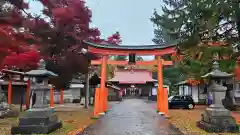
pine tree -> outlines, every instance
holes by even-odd
[[[180,41],[179,48],[180,46],[180,55],[184,57],[179,61],[177,61],[179,67],[184,74],[188,77],[193,77],[198,78],[202,75],[209,71],[213,59],[213,55],[217,54],[221,67],[225,71],[232,71],[234,66],[235,62],[232,55],[233,54],[232,43],[234,36],[233,32],[236,30],[236,26],[232,15],[233,13],[231,4],[227,4],[224,0],[217,1],[207,0],[203,1],[189,0],[164,0],[165,5],[162,8],[164,14],[160,15],[155,11],[151,20],[157,27],[156,31],[160,31],[162,32],[155,33],[155,37],[154,41],[158,41],[162,40],[166,41],[171,40],[175,40]],[[226,27],[227,25],[232,27],[230,30]],[[221,32],[218,32],[220,28]],[[218,42],[223,41],[225,42]]]

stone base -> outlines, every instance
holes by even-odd
[[[219,105],[211,105],[210,107],[206,109],[204,113],[202,115],[202,120],[199,122],[197,122],[197,126],[202,129],[207,131],[208,132],[231,132],[236,133],[234,132],[239,132],[239,128],[235,120],[232,116],[230,111],[224,108],[223,106]]]
[[[59,121],[57,117],[51,109],[45,109],[47,110],[42,109],[41,111],[40,109],[34,110],[34,109],[30,111],[26,111],[23,116],[19,118],[19,125],[14,127],[12,127],[11,132],[13,134],[47,134],[52,132],[62,127],[62,123]]]
[[[62,123],[61,122],[57,122],[57,123],[46,125],[41,126],[39,125],[20,125],[17,127],[12,127],[11,132],[13,134],[21,134],[19,133],[24,134],[48,134],[62,127]]]
[[[197,124],[197,126],[201,129],[206,131],[210,133],[221,133],[225,132],[232,133],[238,133],[239,131],[239,127],[237,126],[228,127],[215,125],[208,123],[207,123],[203,121],[198,121]]]

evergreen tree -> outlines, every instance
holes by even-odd
[[[198,78],[210,70],[214,55],[220,61],[221,67],[224,71],[232,71],[235,61],[233,58],[233,51],[232,46],[233,42],[236,42],[236,34],[233,33],[237,28],[235,19],[237,15],[233,9],[234,6],[233,1],[228,0],[229,2],[222,0],[217,1],[207,0],[203,1],[189,0],[164,0],[164,5],[162,8],[163,13],[164,14],[160,15],[155,11],[151,20],[157,27],[154,32],[156,37],[152,40],[156,43],[163,42],[161,41],[167,42],[170,40],[180,41],[179,47],[180,49],[180,55],[184,56],[181,60],[177,62],[179,69],[188,77],[193,77]],[[225,42],[218,42],[223,41]]]

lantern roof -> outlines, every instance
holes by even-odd
[[[220,71],[219,64],[216,60],[214,63],[213,61],[212,71],[202,76],[202,78],[208,78],[206,77],[217,78],[230,78],[234,75],[232,74],[230,74],[226,72]]]
[[[46,64],[44,60],[42,58],[39,62],[39,66],[38,69],[29,71],[30,72],[26,72],[25,75],[35,77],[57,77],[58,75],[54,73],[53,72],[46,69]]]

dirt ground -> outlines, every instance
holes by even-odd
[[[82,129],[83,129],[87,126],[94,123],[96,121],[93,119],[91,119],[92,113],[92,108],[88,109],[85,109],[81,107],[78,107],[74,109],[68,109],[73,107],[69,107],[66,109],[65,110],[63,106],[62,108],[56,108],[56,113],[61,121],[63,122],[63,128],[60,129],[50,134],[51,135],[73,135],[71,134],[75,132],[71,132]],[[17,124],[18,120],[18,118],[16,117],[14,118],[10,118],[0,119],[0,135],[11,135],[10,133],[11,125],[13,125]]]
[[[187,134],[188,135],[240,135],[240,133],[236,134],[218,133],[208,133],[202,130],[196,126],[196,122],[200,120],[201,119],[201,115],[206,107],[207,106],[203,106],[198,105],[195,109],[191,110],[183,109],[170,109],[169,112],[169,117],[170,115],[169,121],[177,127],[183,132]]]

